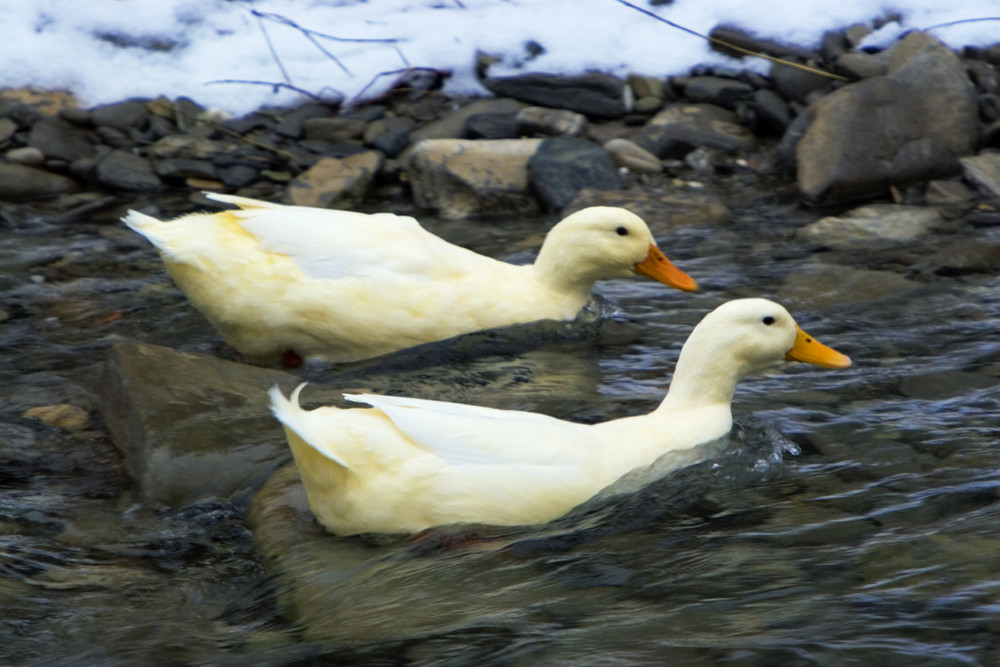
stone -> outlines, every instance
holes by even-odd
[[[296,205],[329,208],[352,203],[364,198],[381,166],[382,155],[374,151],[367,151],[343,158],[322,158],[314,166],[291,181],[286,191],[290,202]]]
[[[413,147],[405,165],[417,207],[436,209],[443,218],[456,219],[478,214],[502,213],[511,214],[538,211],[538,204],[528,185],[528,161],[538,149],[542,139],[480,140],[439,139],[422,141]]]
[[[464,138],[473,139],[516,139],[522,135],[518,121],[518,113],[483,113],[468,117],[465,125]]]
[[[335,113],[334,109],[324,104],[306,104],[286,113],[277,124],[275,131],[282,136],[289,139],[300,139],[305,129],[306,121],[315,118],[332,118]]]
[[[669,95],[666,81],[661,77],[657,77],[634,74],[627,76],[627,82],[637,100],[643,98],[655,98],[661,102],[667,99]]]
[[[12,138],[18,129],[18,124],[9,118],[4,117],[0,119],[0,145]]]
[[[64,160],[69,163],[80,158],[93,157],[95,148],[87,132],[57,117],[43,117],[33,124],[28,136],[27,145],[38,149],[49,159]]]
[[[798,187],[804,196],[812,202],[838,201],[884,193],[892,186],[904,186],[912,183],[955,174],[960,170],[959,158],[972,152],[977,142],[979,131],[975,90],[954,53],[934,38],[914,31],[897,44],[888,76],[867,79],[840,88],[811,106],[808,111],[809,127],[798,144],[796,154]]]
[[[307,118],[303,123],[303,128],[302,132],[305,139],[321,140],[333,143],[341,141],[349,141],[361,139],[368,124],[361,120],[341,117],[325,118]]]
[[[89,424],[89,412],[77,406],[68,404],[58,404],[56,405],[40,406],[29,409],[23,413],[23,417],[38,419],[44,423],[70,432],[83,431]]]
[[[680,159],[695,148],[704,147],[731,153],[753,150],[758,142],[746,127],[740,124],[738,117],[732,112],[717,106],[704,104],[690,105],[675,104],[669,106],[655,116],[636,134],[635,144],[662,159]]]
[[[829,90],[833,83],[834,79],[793,67],[772,63],[770,75],[773,83],[778,92],[786,99],[806,104],[814,93],[824,93]]]
[[[621,79],[607,73],[591,73],[575,76],[564,76],[534,73],[508,78],[487,78],[482,80],[483,85],[496,96],[512,98],[528,104],[577,112],[589,117],[608,119],[621,118],[632,109],[631,91]]]
[[[159,160],[154,163],[154,170],[160,177],[168,179],[185,179],[189,178],[214,179],[219,178],[218,171],[213,163],[209,161],[186,158]]]
[[[986,194],[995,197],[1000,197],[1000,153],[984,153],[980,155],[963,157],[959,159],[966,179]]]
[[[904,377],[900,383],[900,393],[907,397],[922,400],[940,400],[950,398],[964,394],[991,388],[1000,385],[1000,378],[994,377],[980,373],[956,370],[947,370]]]
[[[794,117],[791,107],[781,96],[772,90],[762,89],[754,92],[752,96],[752,107],[759,122],[758,131],[768,131],[781,136],[789,127]]]
[[[957,181],[933,180],[927,184],[925,195],[925,200],[928,205],[945,205],[960,204],[968,202],[975,198],[976,194],[964,184]]]
[[[40,150],[34,147],[27,146],[24,147],[12,149],[4,153],[2,157],[9,162],[40,168],[44,167],[45,161],[45,156]]]
[[[270,414],[266,390],[277,382],[287,389],[299,381],[287,372],[260,368],[203,355],[183,353],[159,346],[135,343],[117,343],[108,352],[101,388],[102,415],[113,440],[123,456],[125,468],[146,501],[182,507],[211,497],[245,502],[271,471],[291,458],[281,427]]]
[[[528,162],[528,174],[531,187],[546,208],[553,211],[560,211],[575,198],[581,189],[622,189],[623,182],[609,154],[601,147],[587,140],[570,137],[555,137],[543,140]]]
[[[111,152],[96,164],[96,177],[102,183],[110,187],[133,191],[153,191],[162,188],[162,183],[159,177],[155,172],[149,160],[128,150],[120,149]]]
[[[892,59],[892,52],[888,50],[872,54],[861,51],[853,51],[845,53],[838,57],[836,63],[836,71],[850,78],[859,80],[874,77],[887,75]]]
[[[941,214],[936,208],[884,204],[876,204],[855,209],[842,216],[828,216],[798,230],[796,235],[798,239],[831,248],[844,249],[870,246],[874,242],[889,243],[907,243],[923,236],[945,221]]]
[[[656,156],[637,145],[633,142],[622,138],[614,138],[604,144],[604,149],[611,157],[614,164],[619,167],[638,173],[649,173],[653,174],[662,172],[662,164]]]
[[[920,288],[920,284],[894,272],[871,270],[817,262],[789,272],[777,292],[778,301],[796,310],[824,309],[840,305],[867,303],[889,298],[903,298]]]
[[[927,257],[910,267],[910,273],[916,275],[920,274],[953,277],[981,273],[1000,274],[1000,238],[997,234],[979,233],[975,237],[962,239],[946,245]]]
[[[722,225],[732,220],[732,214],[728,207],[717,197],[695,188],[677,187],[619,190],[581,190],[578,196],[562,211],[564,216],[591,206],[614,206],[626,208],[645,220],[655,235],[674,228],[689,225]]]
[[[479,114],[516,114],[524,105],[516,100],[499,98],[495,99],[476,100],[456,110],[413,131],[411,139],[411,149],[420,142],[429,139],[460,139],[465,137],[466,125],[469,118]],[[401,157],[405,162],[408,156],[405,152]]]
[[[747,56],[745,52],[727,48],[727,45],[733,45],[745,50],[783,58],[795,58],[806,60],[814,59],[817,55],[811,51],[795,45],[780,42],[759,37],[737,26],[724,24],[714,27],[708,35],[712,39],[711,48],[729,55],[741,58]]]
[[[75,180],[59,174],[55,174],[26,165],[13,163],[0,163],[0,200],[18,201],[17,200],[60,195],[77,191],[80,187]]]
[[[130,128],[141,129],[146,125],[150,116],[150,111],[146,102],[138,100],[129,100],[123,102],[98,106],[90,111],[90,120],[94,125],[111,127],[116,129],[125,130]]]
[[[231,166],[220,168],[217,171],[219,178],[226,187],[238,189],[247,186],[257,180],[258,176],[258,170],[246,165],[237,164]]]
[[[739,102],[748,98],[753,94],[753,88],[750,84],[738,80],[714,76],[697,76],[695,77],[675,77],[673,81],[675,86],[682,88],[684,98],[691,102],[712,104],[730,110],[734,110]]]
[[[550,109],[542,107],[525,107],[516,114],[516,124],[520,134],[529,135],[562,136],[579,137],[584,135],[588,128],[588,122],[586,116],[570,111],[558,109]]]

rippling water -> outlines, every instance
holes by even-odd
[[[214,332],[168,282],[151,247],[122,226],[82,221],[58,224],[35,218],[6,219],[0,234],[0,421],[0,662],[7,664],[207,664],[624,665],[724,663],[742,665],[1000,665],[1000,280],[996,275],[914,276],[904,290],[884,290],[876,274],[859,283],[846,278],[880,265],[888,276],[905,275],[905,268],[873,252],[816,252],[793,241],[794,226],[818,217],[765,196],[738,210],[730,227],[652,228],[669,256],[700,281],[702,291],[689,296],[643,281],[605,282],[598,291],[620,309],[615,316],[580,326],[562,342],[523,346],[519,353],[465,358],[444,367],[400,357],[399,389],[405,393],[543,412],[593,422],[652,409],[662,397],[680,344],[699,317],[725,299],[758,294],[783,301],[807,331],[856,360],[842,372],[802,366],[745,381],[736,394],[737,427],[722,454],[661,479],[649,472],[628,491],[598,498],[553,524],[512,532],[483,528],[472,542],[457,528],[434,531],[422,541],[338,539],[304,526],[302,557],[338,591],[312,611],[330,624],[327,635],[296,626],[279,614],[278,583],[254,544],[242,507],[215,501],[176,510],[140,504],[100,419],[96,384],[105,350],[115,341],[136,340],[207,354],[227,354]],[[533,247],[509,245],[544,230],[549,221],[531,220],[509,225],[440,223],[439,232],[483,252],[527,261]],[[68,402],[93,411],[86,428],[69,433],[20,416],[30,407]],[[936,241],[929,239],[912,252],[930,252]]]

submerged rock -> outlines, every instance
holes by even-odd
[[[206,498],[241,499],[256,488],[273,469],[291,457],[280,426],[269,413],[266,389],[278,382],[290,387],[297,379],[282,371],[270,370],[201,355],[190,354],[148,344],[120,343],[109,350],[102,386],[102,413],[111,436],[123,455],[126,468],[146,501],[184,506]]]

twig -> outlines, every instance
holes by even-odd
[[[353,106],[363,97],[364,93],[376,83],[381,77],[396,75],[400,77],[411,72],[422,71],[426,71],[441,74],[442,70],[429,67],[408,67],[410,66],[398,70],[379,72],[345,105],[349,107]]]
[[[291,80],[280,59],[265,27],[263,19],[259,14],[252,10],[252,14],[256,16],[258,24],[274,60],[281,71],[284,80],[286,84],[290,84]]]
[[[702,34],[667,19],[657,14],[624,0],[615,0],[618,2],[637,11],[685,32],[731,50],[748,55],[762,58],[786,66],[805,71],[835,80],[848,81],[845,77],[773,56],[753,51],[707,35]]]

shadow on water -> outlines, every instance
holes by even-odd
[[[654,230],[669,256],[701,282],[702,291],[687,296],[643,281],[607,282],[597,289],[606,301],[573,325],[549,323],[482,333],[344,367],[307,366],[298,375],[329,392],[374,382],[380,390],[540,412],[593,422],[651,410],[663,396],[681,343],[699,317],[726,299],[760,294],[785,302],[804,328],[856,360],[845,372],[800,366],[745,381],[736,394],[737,428],[706,461],[662,476],[643,470],[558,521],[532,528],[445,527],[411,538],[376,536],[337,539],[324,533],[294,499],[294,478],[285,481],[290,505],[277,532],[255,539],[245,507],[217,500],[174,509],[141,502],[102,421],[97,384],[105,352],[115,342],[135,340],[218,357],[231,354],[167,279],[151,247],[122,226],[81,221],[7,223],[0,236],[0,663],[29,665],[130,664],[297,665],[397,664],[448,665],[674,664],[801,665],[805,664],[984,665],[1000,661],[1000,451],[997,447],[1000,379],[1000,279],[991,274],[906,276],[890,255],[809,248],[793,241],[794,227],[812,217],[771,202],[748,207],[727,227]],[[542,219],[512,227],[463,225],[460,240],[474,248],[495,251],[547,227]],[[23,414],[30,408],[62,404],[84,408],[85,418],[74,428],[47,426]],[[292,590],[282,584],[292,568],[308,574],[310,586]],[[277,571],[271,544],[292,540]],[[531,249],[518,248],[512,257],[527,262]]]

